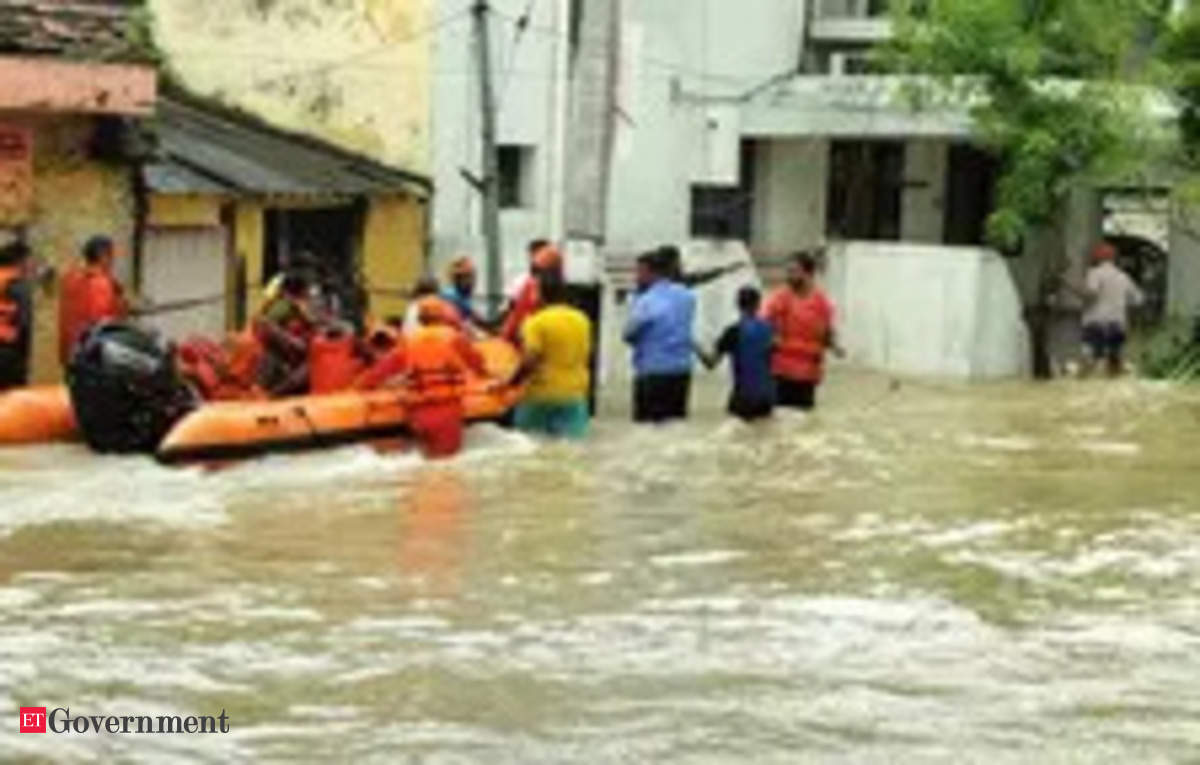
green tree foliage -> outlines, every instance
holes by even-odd
[[[1138,89],[1127,86],[1141,82],[1146,70],[1147,55],[1166,20],[1168,0],[902,0],[896,4],[896,37],[880,54],[888,68],[898,73],[927,76],[913,92],[918,101],[932,97],[929,89],[947,91],[970,104],[978,139],[1003,161],[995,208],[988,221],[988,239],[998,247],[1015,250],[1032,230],[1052,219],[1069,189],[1082,180],[1099,181],[1120,176],[1145,161],[1153,136]]]
[[[1162,59],[1167,66],[1167,78],[1180,106],[1180,134],[1183,151],[1187,163],[1193,167],[1200,165],[1200,6],[1194,4],[1171,22],[1163,36],[1160,47]]]

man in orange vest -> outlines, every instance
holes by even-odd
[[[816,390],[823,381],[825,353],[831,349],[837,356],[842,354],[835,337],[833,305],[816,283],[817,258],[808,251],[794,254],[788,268],[787,285],[778,289],[771,295],[763,309],[762,318],[773,328],[776,340],[772,361],[772,373],[775,379],[777,406],[808,411],[816,406]]]
[[[82,251],[83,263],[68,270],[62,278],[59,301],[59,345],[60,361],[65,365],[69,362],[75,344],[84,333],[94,325],[105,320],[126,318],[130,312],[120,284],[112,273],[115,251],[112,240],[105,236],[95,236],[88,240]]]
[[[405,334],[393,350],[358,379],[357,387],[361,390],[376,390],[398,375],[405,375],[409,392],[409,427],[426,456],[433,459],[453,456],[462,449],[464,424],[463,396],[469,372],[486,374],[484,360],[463,333],[455,307],[434,295],[418,301],[419,327]]]
[[[26,267],[29,250],[23,242],[17,241],[0,249],[0,391],[26,385],[28,381],[28,368],[32,323],[31,289]]]

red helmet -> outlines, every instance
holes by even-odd
[[[1102,262],[1115,260],[1118,253],[1115,247],[1110,242],[1100,242],[1093,248],[1092,255],[1094,260],[1098,262]]]

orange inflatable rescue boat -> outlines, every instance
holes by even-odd
[[[271,453],[319,449],[407,434],[407,393],[402,387],[368,392],[358,391],[266,401],[220,402],[206,404],[177,423],[158,448],[157,459],[167,464],[241,459]],[[521,360],[516,348],[502,340],[488,339],[475,344],[487,363],[488,376],[469,379],[464,397],[465,419],[471,423],[500,419],[520,401],[523,388],[500,383],[512,379]]]
[[[77,437],[77,428],[69,392],[65,385],[51,385],[15,389],[0,394],[0,446],[13,446],[72,440]]]

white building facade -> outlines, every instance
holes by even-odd
[[[1079,272],[1099,224],[1099,199],[1080,197],[1060,229],[1031,244],[1031,253],[1011,261],[983,247],[984,222],[991,207],[995,163],[970,143],[970,119],[960,104],[910,109],[895,78],[872,74],[867,50],[891,34],[884,1],[874,0],[591,0],[573,3],[572,62],[570,146],[586,133],[588,150],[567,154],[568,172],[567,232],[584,278],[620,273],[635,253],[666,243],[680,245],[694,264],[715,265],[749,254],[769,277],[788,253],[818,245],[830,245],[829,287],[845,318],[844,338],[854,361],[894,371],[960,377],[1024,375],[1029,369],[1029,340],[1021,309],[1034,301],[1046,256]],[[548,231],[555,43],[553,0],[493,0],[502,170],[502,227],[506,278],[525,270],[525,244]],[[482,264],[480,199],[461,171],[479,172],[478,90],[469,27],[461,26],[438,40],[435,145],[434,261],[439,267],[457,253],[471,253]],[[967,338],[939,340],[920,328],[936,324],[970,328]],[[529,24],[519,36],[517,21],[530,8]],[[723,303],[705,313],[725,315]],[[973,344],[989,346],[983,360]]]

